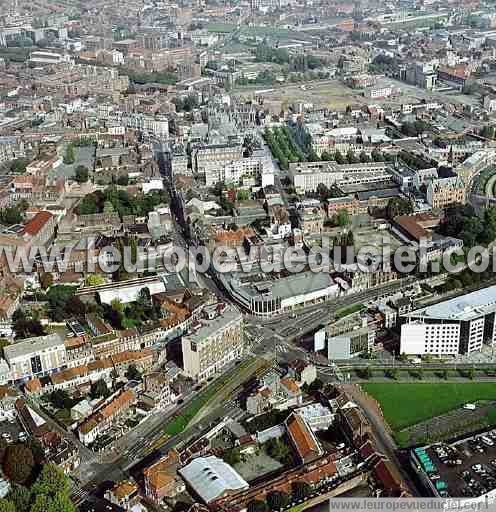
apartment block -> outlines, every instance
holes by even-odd
[[[48,375],[65,367],[66,365],[66,350],[64,342],[58,334],[54,333],[49,335],[31,338],[15,343],[4,348],[4,356],[11,369],[12,379],[17,382],[35,377],[39,377]]]
[[[211,377],[229,363],[234,361],[242,355],[244,350],[243,327],[242,315],[235,308],[218,305],[215,317],[211,316],[193,324],[191,332],[182,338],[182,347],[184,370],[186,375],[196,380],[201,381]]]
[[[298,193],[315,192],[319,184],[323,184],[329,188],[335,185],[356,185],[381,182],[391,180],[391,175],[387,163],[382,162],[368,163],[346,164],[341,165],[334,162],[324,162],[307,162],[290,164],[289,173],[290,178],[295,188]]]
[[[496,308],[495,296],[496,292],[496,285],[461,296],[430,306],[413,311],[402,316],[400,348],[401,353],[420,355],[429,354],[442,356],[447,355],[467,354],[480,351],[484,345],[493,346],[496,340],[495,320]]]

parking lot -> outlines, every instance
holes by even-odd
[[[426,449],[438,472],[430,475],[430,479],[435,485],[437,481],[444,482],[447,487],[446,491],[449,496],[458,497],[478,497],[496,488],[496,430],[463,440],[453,444],[435,444]]]
[[[18,419],[12,416],[8,420],[5,416],[2,420],[0,424],[0,431],[2,439],[8,443],[13,443],[27,440],[28,434],[24,430]]]

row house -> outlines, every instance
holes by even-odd
[[[140,372],[144,372],[151,368],[153,364],[153,351],[149,348],[138,351],[125,351],[111,356],[111,358],[115,371],[121,376],[125,374],[130,365],[134,365]]]
[[[100,434],[104,432],[110,428],[114,421],[123,416],[130,408],[136,400],[136,396],[133,390],[127,389],[111,397],[105,404],[78,427],[78,433],[80,441],[84,444],[88,445],[94,442]]]

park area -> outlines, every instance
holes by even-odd
[[[451,437],[496,424],[496,385],[492,383],[398,383],[372,383],[362,384],[362,388],[379,403],[385,419],[393,432],[396,440],[400,446],[425,443]],[[475,410],[464,410],[462,406],[468,403],[478,404]]]

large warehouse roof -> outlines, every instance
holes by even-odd
[[[222,460],[214,456],[200,457],[195,459],[185,467],[179,470],[179,472],[183,478],[202,499],[207,504],[221,497],[226,493],[233,491],[235,492],[248,489],[249,485],[233,468]]]

